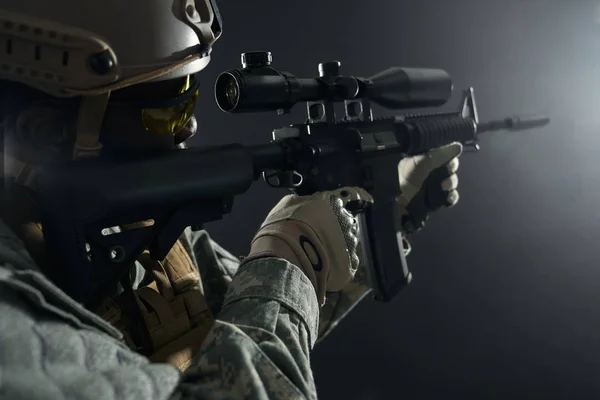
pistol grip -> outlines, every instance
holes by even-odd
[[[357,215],[363,261],[367,269],[376,300],[384,302],[389,302],[397,295],[400,290],[410,282],[411,277],[406,260],[402,235],[395,222],[396,205],[393,196],[374,197],[376,202],[366,204],[363,210]]]

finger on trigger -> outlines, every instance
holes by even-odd
[[[459,166],[459,158],[457,157],[455,158],[453,158],[447,165],[447,169],[449,173],[450,174],[454,174],[458,172]]]
[[[358,199],[356,200],[360,200],[373,203],[374,200],[372,196],[366,190],[362,188],[356,187],[355,190],[357,191]]]
[[[449,191],[457,189],[459,181],[458,179],[458,175],[454,174],[452,174],[452,175],[445,179],[441,182],[441,187],[443,191]]]
[[[459,200],[459,192],[456,190],[451,190],[450,192],[449,190],[446,200],[446,206],[448,207],[452,207],[457,204],[457,203]]]

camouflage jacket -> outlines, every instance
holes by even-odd
[[[313,399],[317,396],[308,356],[316,341],[326,335],[336,324],[368,291],[358,278],[345,292],[330,295],[324,308],[319,310],[313,286],[299,268],[281,259],[267,259],[250,262],[238,268],[238,260],[219,246],[203,231],[189,236],[189,249],[203,277],[207,298],[213,310],[220,310],[214,325],[190,368],[183,374],[170,365],[153,363],[126,347],[119,332],[115,328],[68,297],[41,274],[18,238],[0,220],[0,398],[22,399]]]

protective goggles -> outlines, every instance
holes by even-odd
[[[141,117],[144,127],[150,132],[157,134],[173,134],[179,132],[188,122],[194,114],[198,96],[198,82],[191,76],[187,76],[184,84],[176,96],[171,99],[145,103],[142,107]]]
[[[180,87],[173,93],[172,97],[164,97],[156,99],[130,100],[111,100],[108,107],[118,107],[122,106],[130,108],[137,108],[141,110],[140,117],[143,125],[147,131],[156,134],[174,134],[180,131],[188,122],[194,114],[195,107],[197,102],[199,82],[192,76],[187,76],[183,81]]]

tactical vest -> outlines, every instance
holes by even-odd
[[[163,261],[157,261],[150,258],[147,251],[138,260],[153,279],[151,283],[134,290],[126,290],[116,298],[107,298],[96,313],[102,317],[122,332],[128,347],[147,356],[154,362],[168,362],[183,371],[188,367],[192,359],[198,352],[213,322],[213,317],[202,293],[199,273],[191,258],[179,240]]]
[[[190,365],[192,359],[198,352],[214,320],[203,294],[201,278],[197,268],[179,239],[163,261],[152,260],[146,251],[138,261],[152,278],[149,283],[135,289],[126,290],[115,298],[107,297],[96,313],[117,328],[124,336],[125,343],[133,350],[146,356],[154,362],[166,362],[183,371]],[[36,263],[44,270],[45,266],[45,253],[42,232],[32,194],[29,189],[19,186],[13,186],[10,191],[3,190],[0,199],[1,217],[23,242],[26,248]]]

